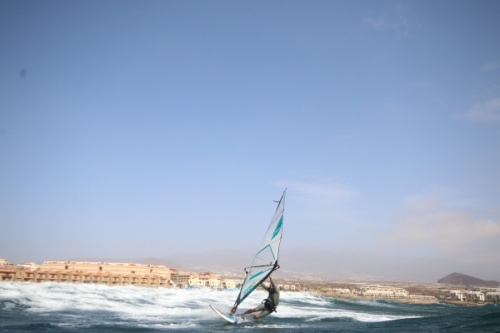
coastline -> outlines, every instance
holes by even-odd
[[[241,281],[241,277],[227,274],[206,272],[198,273],[181,271],[161,265],[142,264],[136,263],[80,262],[68,261],[46,261],[39,265],[32,263],[20,265],[10,263],[4,259],[0,259],[0,281],[37,282],[85,283],[114,285],[133,285],[146,287],[179,288],[208,288],[220,290],[237,288]],[[295,292],[304,291],[342,300],[371,301],[383,300],[388,302],[418,304],[446,304],[454,306],[480,306],[490,304],[498,304],[500,300],[500,288],[489,288],[438,283],[412,282],[374,282],[344,281],[332,282],[321,280],[277,277],[280,290]]]
[[[488,302],[481,302],[459,301],[447,300],[443,301],[436,298],[416,298],[406,297],[402,298],[390,297],[379,297],[365,296],[349,294],[341,294],[330,292],[317,291],[316,293],[322,296],[334,298],[342,300],[370,301],[378,301],[383,300],[383,301],[399,303],[414,304],[444,304],[460,306],[482,306],[490,304],[495,304]]]
[[[318,291],[317,293],[322,296],[335,298],[343,300],[371,301],[383,300],[385,301],[401,303],[425,304],[432,304],[439,303],[437,299],[408,298],[384,297],[377,297],[367,296],[348,294],[341,294],[330,292],[326,292]]]

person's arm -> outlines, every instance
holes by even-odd
[[[273,289],[277,290],[277,287],[271,277],[269,277],[270,283],[272,285]]]

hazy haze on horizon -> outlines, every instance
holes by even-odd
[[[0,14],[0,257],[16,262],[74,258],[135,258],[162,257],[182,252],[197,253],[255,248],[259,243],[283,190],[287,187],[283,253],[309,248],[346,255],[346,261],[366,252],[378,258],[408,258],[417,273],[426,270],[427,262],[442,263],[444,268],[483,278],[500,280],[500,21],[499,1],[236,1],[84,1],[1,1]],[[398,273],[398,266],[381,259],[389,276]]]

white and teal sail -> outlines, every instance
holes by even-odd
[[[270,276],[272,272],[278,268],[279,249],[281,242],[283,230],[283,225],[284,207],[286,190],[285,190],[278,204],[275,212],[259,249],[256,254],[250,267],[245,268],[246,273],[246,277],[242,285],[238,296],[234,305],[236,307],[248,296],[266,279]]]

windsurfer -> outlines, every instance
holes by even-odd
[[[271,277],[269,277],[270,284],[266,287],[264,284],[260,285],[269,293],[267,298],[258,306],[254,308],[248,310],[243,313],[242,312],[242,316],[248,315],[248,314],[256,312],[261,312],[254,316],[254,319],[262,318],[276,311],[276,309],[279,303],[280,294],[279,289],[275,284]],[[236,310],[236,306],[230,311],[233,315]]]

